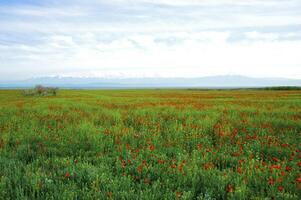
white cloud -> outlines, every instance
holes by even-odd
[[[43,75],[78,74],[87,75],[119,75],[136,76],[140,75],[181,76],[197,76],[227,74],[239,74],[253,76],[268,76],[301,77],[301,60],[299,54],[301,50],[301,38],[298,37],[300,30],[301,13],[296,12],[295,8],[301,7],[301,2],[294,0],[283,1],[277,0],[243,0],[239,1],[223,0],[156,0],[147,0],[79,1],[64,1],[47,6],[32,6],[28,5],[8,6],[0,6],[0,79],[13,75],[20,78]],[[230,42],[233,37],[236,42]],[[261,28],[268,29],[262,32]],[[297,28],[287,29],[291,26]],[[159,4],[165,4],[162,8]]]
[[[275,33],[262,33],[255,31],[251,31],[253,32],[249,32],[245,33],[245,34],[248,39],[257,40],[269,40],[273,41],[274,40],[278,40],[279,38],[279,34]]]

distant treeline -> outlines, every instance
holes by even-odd
[[[30,89],[22,90],[22,94],[25,96],[56,96],[58,92],[58,88],[54,87],[45,87],[41,85],[38,85],[36,86],[32,89]]]
[[[281,91],[290,90],[301,90],[301,87],[295,86],[277,86],[273,87],[254,87],[238,88],[189,88],[186,90],[205,91],[210,91],[214,90],[215,91],[232,90],[283,90]]]
[[[281,86],[277,87],[270,87],[258,88],[256,89],[263,90],[301,90],[301,87],[293,86]]]

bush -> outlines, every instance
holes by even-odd
[[[36,87],[32,89],[27,89],[22,91],[22,94],[25,96],[56,96],[58,92],[58,88],[54,87],[45,87],[41,85],[36,85],[38,86],[34,86]]]

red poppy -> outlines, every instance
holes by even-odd
[[[230,193],[234,192],[234,185],[230,184],[228,185],[227,186],[226,190],[229,194]]]
[[[65,178],[70,178],[70,173],[68,172],[65,173]]]
[[[281,166],[279,165],[271,165],[270,168],[270,170],[277,169],[277,170],[281,169]]]
[[[284,187],[282,186],[278,186],[278,190],[279,192],[283,192],[284,191]]]
[[[274,178],[269,178],[268,183],[269,185],[273,185],[275,182],[276,181],[272,179]]]
[[[292,169],[292,167],[288,166],[287,165],[285,171],[290,172]]]
[[[237,173],[242,174],[242,170],[239,166],[237,169]]]
[[[181,165],[179,165],[178,169],[180,170],[178,171],[183,171],[183,167],[184,165],[182,163]]]
[[[176,193],[176,197],[179,198],[182,196],[182,193],[178,191]]]
[[[286,143],[280,145],[283,147],[289,147],[290,145]]]
[[[149,148],[149,150],[153,151],[154,149],[155,151],[155,146],[154,145],[150,145]]]
[[[170,167],[174,169],[175,168],[177,167],[176,164],[172,164]]]
[[[109,192],[107,192],[107,197],[112,198],[113,194],[111,191]]]
[[[143,168],[143,166],[139,166],[137,169],[138,172],[141,173]]]
[[[166,161],[160,159],[158,160],[158,164],[162,164]]]
[[[230,154],[234,157],[237,157],[241,155],[241,153],[237,152],[235,152],[233,153]]]
[[[213,168],[214,166],[214,164],[212,163],[207,163],[203,165],[203,168],[207,170]]]

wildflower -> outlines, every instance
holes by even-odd
[[[177,191],[176,193],[176,197],[179,198],[182,196],[182,192]]]
[[[146,178],[145,177],[144,182],[145,184],[149,184],[150,183],[150,179]]]
[[[175,168],[177,167],[176,164],[172,164],[170,167],[174,169]]]
[[[269,178],[268,183],[269,185],[273,185],[275,182],[276,181],[272,178]]]
[[[285,171],[290,172],[292,169],[292,167],[288,166],[286,166]]]
[[[197,144],[197,148],[199,151],[202,147],[202,144]]]
[[[108,198],[112,198],[113,194],[110,190],[108,193],[107,191],[107,196]]]
[[[158,160],[158,164],[162,164],[166,161],[160,159]]]
[[[214,167],[213,163],[207,163],[205,164],[204,164],[203,168],[207,170],[213,168]]]
[[[180,170],[178,171],[183,171],[183,167],[184,165],[182,163],[181,165],[179,165],[178,169]]]
[[[278,190],[279,192],[283,192],[284,191],[284,187],[282,186],[278,186]]]
[[[270,170],[277,169],[277,170],[281,169],[281,166],[279,165],[271,165],[270,168]]]
[[[289,147],[290,145],[286,143],[280,145],[283,147]]]
[[[299,183],[301,183],[301,176],[297,178],[296,181]]]
[[[154,149],[155,151],[155,146],[154,145],[150,145],[149,148],[149,150],[153,151]]]
[[[241,155],[241,153],[235,152],[231,154],[233,157],[237,157]]]
[[[237,173],[242,174],[242,170],[241,167],[238,167],[237,169]]]
[[[141,173],[143,168],[143,166],[139,166],[137,169],[138,172]]]
[[[245,161],[246,160],[242,159],[237,162],[240,164],[241,164],[245,162]]]
[[[234,185],[230,184],[228,185],[227,186],[226,190],[229,194],[230,193],[234,192]]]
[[[68,172],[65,173],[65,178],[70,178],[70,173]]]
[[[123,160],[121,163],[122,168],[125,168],[126,166],[126,162]]]
[[[279,162],[279,159],[275,157],[272,157],[272,160],[276,162]]]

